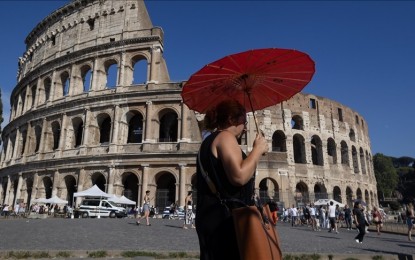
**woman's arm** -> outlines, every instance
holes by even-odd
[[[265,139],[262,135],[257,135],[257,136],[254,142],[253,149],[244,161],[243,159],[241,150],[236,138],[231,132],[223,131],[216,138],[212,146],[212,151],[222,162],[229,181],[232,185],[239,186],[245,185],[252,177],[262,154],[268,151],[268,145]]]

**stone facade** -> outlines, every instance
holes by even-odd
[[[195,188],[195,159],[201,140],[200,120],[204,117],[193,112],[182,102],[180,94],[183,82],[171,82],[163,55],[163,29],[153,26],[143,1],[135,0],[74,0],[51,14],[36,26],[26,39],[27,52],[19,59],[18,82],[11,95],[12,108],[10,122],[3,131],[2,139],[4,144],[0,164],[0,203],[12,204],[22,202],[29,204],[35,198],[56,196],[74,203],[73,193],[84,190],[95,184],[106,192],[125,196],[140,203],[147,189],[154,195],[152,203],[160,208],[176,201],[183,206],[186,192]],[[370,204],[377,204],[376,181],[374,177],[367,124],[358,113],[336,102],[320,97],[299,93],[290,100],[256,113],[260,126],[270,143],[270,152],[261,160],[257,173],[257,189],[262,199],[272,198],[286,204],[302,203],[328,197],[350,202],[356,198],[362,198]],[[248,131],[241,144],[242,149],[249,153],[256,131],[251,112],[248,116]]]

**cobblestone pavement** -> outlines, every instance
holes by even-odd
[[[96,251],[100,250],[111,251],[137,251],[160,252],[177,252],[198,253],[199,249],[197,236],[195,229],[182,229],[182,220],[151,219],[151,226],[146,226],[144,220],[140,226],[136,225],[134,219],[66,219],[60,218],[38,219],[0,219],[0,251],[77,251],[82,250]],[[367,234],[362,244],[355,243],[354,237],[358,232],[341,229],[339,234],[330,233],[326,231],[313,231],[308,227],[292,227],[287,223],[278,223],[278,230],[280,237],[283,254],[296,254],[300,253],[330,255],[342,254],[351,255],[387,255],[404,256],[415,255],[415,241],[408,241],[405,235],[400,234],[382,233],[379,237],[374,231]]]

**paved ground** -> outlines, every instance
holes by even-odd
[[[136,225],[134,219],[72,219],[52,218],[50,219],[0,219],[0,252],[21,251],[133,251],[164,252],[184,252],[197,254],[199,250],[197,235],[194,229],[182,229],[182,220],[151,219],[152,226]],[[339,234],[329,233],[325,231],[315,232],[307,227],[292,227],[287,223],[278,223],[278,229],[281,240],[283,255],[304,253],[308,254],[333,255],[346,255],[355,256],[360,255],[373,256],[378,255],[393,256],[393,259],[411,259],[415,253],[415,241],[408,241],[405,235],[400,234],[382,233],[379,237],[374,231],[367,234],[362,245],[357,243],[353,240],[357,232],[341,229]]]

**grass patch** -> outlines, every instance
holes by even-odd
[[[62,252],[58,252],[56,255],[56,257],[67,258],[71,257],[71,254],[69,252],[61,251]]]
[[[102,258],[108,256],[108,253],[105,251],[93,251],[95,252],[90,252],[88,253],[88,257],[95,258]]]
[[[39,252],[20,251],[15,252],[11,251],[6,254],[6,258],[18,259],[37,258],[51,258],[51,257],[48,252],[41,251]]]

